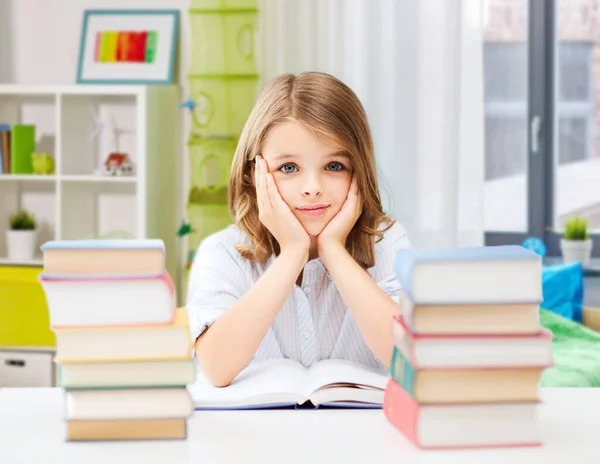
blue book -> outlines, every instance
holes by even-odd
[[[126,250],[139,249],[158,249],[164,252],[164,242],[160,239],[84,239],[80,240],[53,240],[45,242],[40,248],[42,251],[51,250],[91,250],[95,249],[99,250],[116,249]]]
[[[397,252],[395,258],[395,273],[408,298],[416,304],[481,304],[538,302],[542,301],[542,264],[541,257],[532,251],[517,245],[493,246],[437,249],[404,249]]]
[[[8,170],[4,168],[3,161],[3,153],[1,139],[0,140],[0,174],[2,174]],[[8,124],[0,124],[0,132],[6,131],[10,131],[10,125]]]

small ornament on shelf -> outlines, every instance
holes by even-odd
[[[54,174],[55,163],[53,157],[44,152],[45,153],[39,153],[33,152],[31,156],[32,156],[32,161],[33,173],[36,175],[50,175]]]
[[[134,169],[133,163],[127,153],[122,153],[114,152],[109,154],[104,163],[104,175],[111,176],[129,176],[133,175]]]
[[[9,230],[6,231],[6,239],[8,255],[9,259],[13,261],[29,261],[34,258],[36,249],[37,229],[37,221],[33,213],[26,210],[20,210],[10,215],[9,220]]]
[[[192,111],[194,110],[197,104],[194,100],[194,99],[190,97],[185,101],[179,105],[182,108],[186,108]]]

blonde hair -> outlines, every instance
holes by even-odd
[[[245,258],[264,264],[272,253],[280,254],[279,245],[269,231],[259,220],[256,194],[253,178],[254,159],[261,151],[263,143],[270,128],[285,121],[294,120],[302,124],[316,136],[336,142],[349,154],[353,169],[357,174],[358,187],[363,204],[363,211],[347,238],[346,249],[364,270],[375,265],[375,236],[379,242],[383,237],[383,233],[396,222],[385,214],[382,207],[377,180],[373,143],[365,111],[357,96],[347,85],[329,74],[314,72],[306,72],[298,75],[287,74],[277,77],[268,83],[261,93],[242,131],[233,160],[229,185],[229,209],[234,222],[253,242],[237,244],[237,251]],[[378,230],[382,221],[389,224],[385,230]]]

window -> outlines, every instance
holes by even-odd
[[[593,47],[592,43],[581,43],[561,42],[558,46],[558,103],[557,107],[558,117],[558,143],[557,152],[559,165],[584,160],[593,157],[593,135],[594,105],[592,87],[592,55]]]
[[[583,0],[575,2],[567,0],[487,0],[488,20],[486,24],[484,50],[485,136],[485,216],[486,244],[522,243],[527,236],[536,236],[545,240],[550,255],[559,255],[559,235],[565,219],[575,214],[587,216],[595,240],[594,255],[600,256],[600,164],[600,138],[595,123],[600,121],[600,42],[596,40],[596,31],[600,29],[600,16],[593,13],[598,0]]]

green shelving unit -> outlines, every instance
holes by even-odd
[[[188,11],[192,38],[192,57],[188,77],[191,97],[196,104],[191,113],[191,125],[188,146],[191,185],[186,208],[187,220],[191,227],[187,243],[187,263],[184,272],[184,293],[187,297],[189,270],[196,250],[205,237],[231,224],[228,203],[228,182],[233,158],[242,129],[255,101],[259,82],[255,57],[255,45],[258,14],[256,0],[192,0]]]

